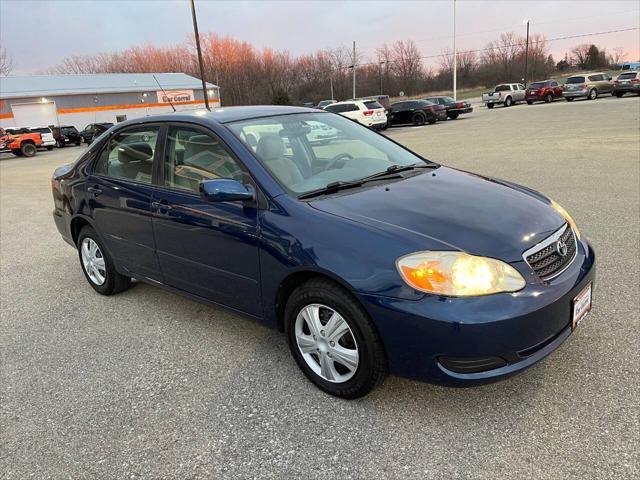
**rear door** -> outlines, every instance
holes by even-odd
[[[171,286],[256,316],[261,316],[258,246],[258,208],[253,203],[235,202],[213,202],[203,199],[199,193],[199,181],[220,178],[233,178],[245,184],[255,185],[240,162],[210,130],[190,124],[174,124],[169,126],[157,187],[153,201],[153,222],[157,252],[165,283]]]
[[[153,182],[153,160],[157,156],[161,125],[146,125],[122,129],[110,137],[96,159],[86,184],[88,201],[92,216],[98,232],[118,264],[133,274],[159,281],[161,277],[156,255],[152,224],[151,200],[154,189]]]

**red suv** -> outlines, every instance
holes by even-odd
[[[555,98],[563,97],[563,88],[556,80],[550,79],[548,80],[542,81],[529,84],[525,92],[525,101],[530,105],[536,101],[543,101],[550,104]]]

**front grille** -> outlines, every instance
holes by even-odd
[[[507,361],[503,358],[494,356],[480,357],[461,357],[442,356],[438,357],[439,363],[446,369],[456,373],[477,373],[500,368],[507,365]]]
[[[545,280],[548,280],[556,276],[569,266],[575,257],[577,248],[576,239],[573,231],[568,224],[567,224],[550,237],[533,248],[524,253],[524,257],[526,261],[538,276]]]

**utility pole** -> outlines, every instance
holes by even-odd
[[[331,100],[334,100],[333,80],[333,70],[331,70],[330,73],[330,84]]]
[[[357,42],[353,41],[353,66],[352,64],[353,72],[353,99],[357,98],[356,97],[356,43]]]
[[[197,51],[200,73],[201,78],[204,97],[205,104],[205,108],[210,111],[211,110],[209,104],[208,93],[204,76],[204,71],[202,54],[201,50],[200,43],[194,0],[190,0],[191,11]]]
[[[525,65],[524,80],[524,84],[525,88],[527,87],[528,71],[528,54],[529,38],[529,34],[530,20],[526,20],[526,37],[525,58]]]
[[[457,61],[456,38],[456,0],[453,0],[453,94],[454,100],[457,100]]]
[[[383,93],[383,88],[382,69],[382,65],[386,62],[382,61],[380,62],[379,63],[379,72],[380,90],[380,95],[384,94]]]

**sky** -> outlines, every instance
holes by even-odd
[[[373,60],[377,46],[399,40],[413,39],[424,56],[436,55],[453,46],[453,0],[431,1],[268,1],[229,1],[195,0],[200,32],[212,31],[252,43],[255,47],[289,51],[293,56],[341,46],[350,47],[355,39],[358,51]],[[0,46],[7,49],[15,64],[13,74],[35,73],[57,64],[66,56],[91,54],[119,50],[132,45],[148,43],[165,46],[184,41],[192,32],[191,14],[188,0],[0,0]],[[525,35],[524,20],[529,19],[531,32],[545,35],[547,39],[615,30],[637,28],[632,31],[549,42],[549,47],[557,62],[575,44],[589,42],[610,49],[621,47],[628,53],[625,60],[640,60],[640,3],[636,0],[599,0],[544,1],[506,0],[499,1],[457,0],[457,50],[480,49],[504,32],[512,31]],[[24,12],[38,12],[36,20]],[[16,18],[32,18],[29,22],[15,21]]]

